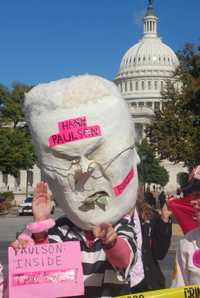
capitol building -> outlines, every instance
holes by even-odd
[[[149,123],[155,111],[162,109],[162,98],[161,93],[167,81],[172,79],[174,72],[179,64],[178,58],[172,49],[162,42],[161,38],[158,37],[157,31],[157,27],[158,18],[154,15],[152,1],[149,1],[146,14],[144,18],[144,29],[143,36],[139,42],[131,47],[125,54],[122,59],[119,71],[114,80],[120,90],[122,95],[128,103],[132,114],[138,140],[142,139],[144,136],[144,132],[145,124]]]
[[[164,43],[162,41],[157,32],[158,26],[158,18],[154,15],[152,0],[148,0],[147,12],[146,13],[143,20],[143,35],[139,42],[132,46],[125,54],[122,59],[119,70],[114,79],[114,81],[118,87],[123,97],[129,105],[135,127],[137,141],[140,141],[145,135],[145,126],[150,122],[156,111],[162,109],[162,98],[161,93],[167,82],[175,79],[173,77],[174,72],[179,64],[178,58],[172,49]],[[4,175],[0,173],[0,191],[10,190],[20,194],[31,193],[37,182],[44,178],[36,165],[31,171],[21,171],[19,177],[16,179],[9,175]],[[167,170],[170,176],[170,180],[166,187],[166,191],[174,191],[178,187],[177,178],[177,173],[185,171],[180,163],[176,166],[167,161],[163,161],[162,164]]]
[[[180,88],[180,83],[175,82],[174,75],[175,70],[179,65],[179,61],[174,51],[162,41],[157,32],[158,26],[158,18],[154,13],[152,0],[148,0],[147,11],[143,19],[143,35],[141,39],[126,52],[122,59],[119,70],[115,77],[114,81],[118,87],[123,97],[128,103],[132,116],[135,128],[136,139],[139,143],[145,136],[145,126],[150,123],[155,112],[162,109],[162,105],[163,99],[161,94],[168,81],[174,81],[177,89]],[[187,170],[183,168],[182,164],[175,165],[166,160],[161,162],[168,172],[170,177],[169,182],[165,188],[168,191],[175,191],[178,186],[177,178],[177,174],[181,172],[187,172]]]

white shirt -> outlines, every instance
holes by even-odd
[[[193,256],[196,251],[200,250],[200,227],[199,227],[195,229],[186,234],[182,239],[180,239],[176,255],[176,270],[174,278],[172,282],[172,288],[188,285],[200,284],[200,263],[199,266],[195,265],[193,260]]]
[[[142,258],[142,234],[140,221],[137,210],[135,208],[134,215],[134,221],[135,227],[134,225],[134,230],[136,234],[137,252],[137,260],[130,273],[130,283],[131,287],[133,287],[139,284],[144,278],[144,272]]]

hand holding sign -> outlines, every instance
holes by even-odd
[[[22,249],[25,249],[27,246],[28,242],[27,240],[19,239],[14,240],[16,241],[11,242],[10,246],[13,248],[14,248],[15,251]]]
[[[96,238],[99,238],[104,246],[106,247],[104,248],[109,248],[113,246],[115,243],[117,239],[117,234],[115,230],[114,229],[111,224],[101,224],[101,225],[94,228],[93,232]]]

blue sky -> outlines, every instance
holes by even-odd
[[[0,83],[9,86],[14,81],[30,84],[36,84],[40,82],[45,82],[79,74],[87,73],[100,75],[108,79],[112,80],[118,70],[122,57],[128,48],[138,41],[142,34],[142,18],[146,10],[147,0],[2,0],[0,14]],[[200,0],[154,0],[154,10],[159,19],[158,31],[164,42],[176,51],[182,48],[186,41],[197,42],[200,37]]]

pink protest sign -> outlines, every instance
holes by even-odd
[[[81,116],[83,117],[73,118],[58,122],[58,126],[59,132],[54,134],[49,137],[48,142],[49,147],[53,147],[67,143],[77,141],[84,139],[98,137],[96,136],[101,136],[101,129],[99,125],[87,126],[87,120],[85,116]]]
[[[72,241],[68,242],[29,246],[16,252],[9,246],[9,298],[51,298],[83,295],[84,293],[83,275],[82,270],[80,245],[78,241]]]

